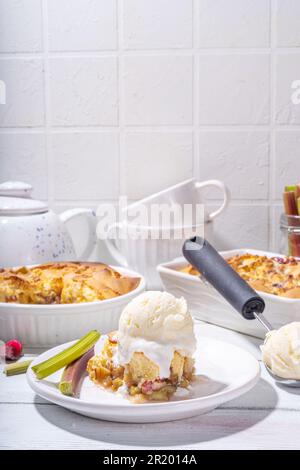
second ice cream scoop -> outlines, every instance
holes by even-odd
[[[210,283],[245,319],[249,320],[258,319],[267,331],[267,335],[264,346],[262,347],[263,355],[263,359],[265,358],[264,347],[272,355],[272,348],[267,346],[270,337],[275,344],[280,336],[276,335],[280,330],[276,331],[263,315],[265,304],[262,298],[242,279],[209,243],[203,238],[197,236],[185,241],[183,248],[183,254],[189,263],[193,266],[200,272],[202,277]],[[300,381],[297,377],[282,377],[273,372],[271,368],[272,361],[266,362],[265,365],[267,370],[275,380],[287,386],[300,387]],[[293,323],[289,325],[291,330],[294,328]],[[300,344],[299,346],[299,362],[300,360]],[[280,349],[280,342],[278,342],[278,346]],[[278,350],[277,346],[273,349]]]
[[[261,347],[263,357],[263,361],[271,375],[278,381],[285,383],[287,381],[291,381],[290,385],[299,386],[300,378],[300,322],[293,322],[283,326],[280,329],[271,331],[267,334],[264,343]]]

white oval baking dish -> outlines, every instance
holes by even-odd
[[[169,262],[164,263],[157,266],[162,282],[166,290],[176,296],[185,296],[192,314],[195,318],[227,328],[261,338],[265,338],[265,331],[258,321],[254,320],[246,320],[234,310],[228,302],[212,287],[206,282],[199,277],[177,271],[176,269],[181,267],[187,265],[187,261],[182,257]],[[264,315],[276,329],[290,322],[296,321],[300,321],[300,299],[292,299],[278,296],[262,292],[258,292],[264,300],[266,305]],[[248,253],[271,257],[274,256],[283,256],[277,253],[251,249],[238,249],[234,250],[219,252],[225,259],[235,255]]]
[[[125,275],[141,278],[140,282],[136,289],[126,294],[110,299],[100,301],[71,304],[53,304],[49,305],[6,303],[0,302],[0,339],[6,341],[13,338],[18,338],[26,347],[49,347],[67,342],[73,340],[82,336],[92,329],[96,329],[101,333],[106,333],[118,329],[118,323],[121,312],[130,300],[145,290],[145,282],[144,277],[137,273],[126,268],[111,266],[117,271]]]

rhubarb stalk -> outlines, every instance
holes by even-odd
[[[292,191],[286,191],[283,193],[283,197],[284,207],[286,215],[298,215],[298,212],[295,197],[295,193]]]
[[[87,373],[87,364],[89,360],[94,354],[94,348],[91,348],[89,351],[79,358],[71,363],[67,365],[63,372],[59,385],[59,389],[62,394],[75,397],[79,397],[80,391],[81,386],[84,378]]]
[[[43,379],[47,377],[55,372],[71,363],[77,359],[82,356],[93,347],[100,337],[100,332],[93,330],[79,340],[74,344],[66,349],[47,360],[32,367],[32,369],[38,379]]]
[[[32,361],[32,359],[30,360],[28,360],[14,363],[6,365],[4,368],[4,372],[7,376],[11,376],[21,374],[26,373],[26,372]]]
[[[288,185],[287,187],[286,185],[284,191],[287,192],[295,192],[296,190],[296,185]]]

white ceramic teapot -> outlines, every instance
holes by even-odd
[[[89,209],[70,209],[59,215],[55,214],[45,203],[31,198],[32,186],[26,183],[18,182],[5,182],[0,185],[0,267],[8,267],[41,263],[82,259],[86,260],[90,254],[95,244],[95,213]],[[86,217],[89,227],[89,234],[84,252],[76,256],[72,240],[66,227],[66,222],[78,216]]]

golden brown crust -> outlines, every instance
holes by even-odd
[[[117,297],[133,290],[140,284],[140,278],[136,278],[124,276],[106,264],[99,263],[64,262],[62,263],[49,263],[30,268],[24,267],[15,269],[11,268],[3,269],[0,273],[0,302],[30,304],[57,304],[89,302]]]
[[[232,268],[256,290],[271,294],[289,298],[300,298],[300,261],[292,257],[268,257],[246,253],[242,255],[236,255],[226,260]],[[199,276],[199,272],[190,264],[178,270],[186,273]]]

